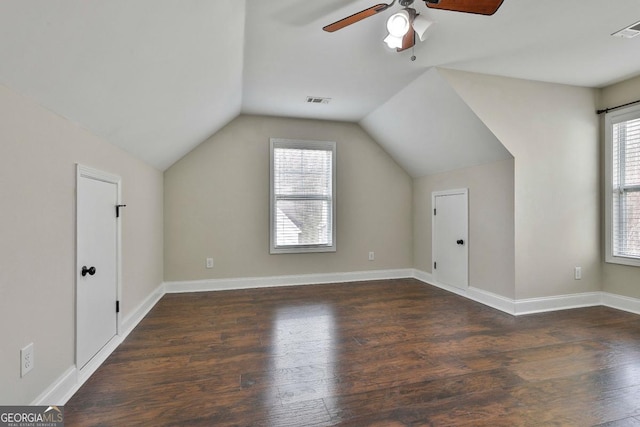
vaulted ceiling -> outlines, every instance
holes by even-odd
[[[610,35],[640,20],[639,0],[598,1],[594,0],[506,0],[493,17],[428,9],[418,0],[412,6],[421,14],[436,22],[429,38],[410,51],[399,53],[388,49],[381,40],[386,36],[385,22],[390,10],[333,33],[322,32],[322,26],[375,4],[366,0],[181,0],[0,0],[0,82],[162,170],[242,113],[338,120],[360,123],[411,175],[418,176],[508,156],[506,151],[433,68],[438,67],[590,87],[601,87],[640,74],[640,37],[625,40]],[[466,134],[480,135],[475,153],[450,141],[463,141]],[[307,95],[332,98],[329,104],[307,104]],[[445,126],[465,122],[453,136]]]

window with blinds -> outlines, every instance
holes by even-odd
[[[607,261],[633,265],[640,265],[640,108],[636,107],[607,115],[606,143],[608,156],[607,163],[608,168],[607,173],[608,202],[607,211]]]
[[[271,138],[270,143],[270,171],[271,203],[270,209],[271,235],[271,253],[327,252],[336,250],[335,239],[335,142],[286,140]]]

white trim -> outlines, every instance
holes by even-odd
[[[128,335],[164,295],[164,284],[160,284],[130,315],[126,317],[122,323],[122,332],[112,338],[84,367],[80,370],[74,365],[69,368],[30,404],[33,405],[64,405],[68,401],[124,340]]]
[[[601,292],[588,292],[583,293],[535,298],[515,300],[515,315],[521,315],[578,308],[591,307],[601,305]]]
[[[514,314],[514,300],[479,288],[469,287],[468,290],[469,297],[475,301],[498,310],[505,312],[509,314]]]
[[[63,406],[68,400],[69,390],[76,390],[80,387],[76,388],[77,378],[77,373],[75,365],[72,365],[57,379],[38,396],[30,405],[33,406],[42,406],[47,405]]]
[[[110,183],[117,184],[121,182],[121,178],[117,175],[109,173],[90,167],[77,163],[77,173],[79,177],[94,179]]]
[[[640,299],[625,297],[605,292],[585,292],[567,295],[556,295],[548,297],[522,299],[518,300],[505,297],[485,290],[472,287],[463,289],[437,282],[430,273],[415,269],[414,278],[433,286],[437,287],[515,316],[553,311],[566,310],[574,308],[591,307],[602,305],[620,310],[640,314]]]
[[[280,276],[236,278],[165,282],[165,293],[172,293],[214,291],[261,288],[284,286],[304,285],[338,283],[374,280],[405,278],[413,278],[413,269],[399,269],[395,270],[381,270],[320,274],[292,275]]]
[[[414,270],[414,278],[425,283],[456,294],[512,315],[515,315],[515,300],[484,290],[470,286],[465,289],[441,283],[434,279],[432,274],[419,270]]]
[[[269,168],[270,206],[269,218],[270,224],[270,254],[288,254],[311,253],[336,252],[337,248],[336,242],[337,234],[336,230],[337,204],[337,186],[336,182],[337,170],[337,142],[329,141],[299,140],[276,138],[270,138],[270,164]],[[275,225],[276,221],[275,164],[274,150],[277,148],[301,150],[313,150],[330,151],[332,158],[331,172],[332,176],[332,193],[330,198],[331,204],[331,215],[329,219],[331,226],[331,245],[314,244],[308,245],[276,246],[276,234]]]
[[[162,283],[142,302],[127,316],[122,320],[122,328],[124,337],[126,337],[160,300],[165,295],[165,284]]]
[[[640,106],[635,105],[629,107],[605,114],[605,141],[604,145],[605,157],[605,175],[603,181],[603,189],[605,208],[605,262],[609,263],[633,266],[640,266],[640,258],[613,255],[613,220],[613,203],[612,199],[613,183],[613,125],[619,123],[640,118]]]
[[[124,339],[122,335],[115,335],[81,368],[77,368],[77,364],[76,366],[78,379],[78,384],[83,384],[102,364]]]
[[[606,292],[601,292],[601,304],[608,307],[637,314],[640,314],[640,299],[610,293]]]
[[[545,297],[515,300],[480,289],[471,287],[466,290],[440,283],[433,279],[430,273],[415,269],[414,278],[431,285],[505,312],[517,316],[538,313],[597,306],[604,306],[640,315],[640,299],[600,291]]]

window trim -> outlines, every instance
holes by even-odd
[[[323,141],[301,140],[274,138],[270,138],[269,192],[270,196],[269,216],[270,228],[270,254],[316,253],[331,252],[336,252],[336,201],[337,197],[336,190],[336,172],[337,168],[336,157],[336,143],[332,141]],[[274,148],[282,148],[305,149],[331,151],[332,155],[332,176],[331,215],[330,219],[331,223],[331,245],[299,245],[283,247],[276,246],[275,237],[275,214],[276,196],[274,186]]]
[[[608,263],[635,266],[640,266],[640,257],[633,257],[613,255],[613,221],[618,219],[614,218],[613,207],[613,201],[611,195],[613,188],[613,125],[622,122],[640,118],[640,106],[632,106],[605,114],[605,169],[604,188],[603,192],[605,201],[605,262]]]

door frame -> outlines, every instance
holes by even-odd
[[[76,236],[74,282],[75,280],[74,295],[75,302],[74,323],[75,346],[74,353],[74,359],[77,366],[78,358],[78,331],[77,333],[78,309],[77,291],[79,283],[78,280],[78,272],[80,268],[78,248],[79,248],[78,217],[78,188],[79,180],[83,178],[92,179],[116,185],[117,196],[117,200],[116,204],[121,204],[121,191],[122,181],[120,176],[109,173],[77,163],[76,164],[76,185],[75,210]],[[116,218],[116,293],[117,301],[121,301],[122,291],[121,286],[122,280],[122,274],[121,267],[122,263],[121,236],[121,223],[115,215],[116,211],[116,207],[114,205],[114,218]],[[116,337],[121,335],[122,331],[122,322],[120,312],[116,312]],[[78,368],[80,372],[88,369],[91,370],[91,361],[82,368]]]
[[[464,205],[466,220],[464,225],[465,229],[466,242],[464,248],[466,259],[466,267],[465,284],[463,288],[455,286],[453,287],[460,289],[466,289],[470,287],[469,280],[469,202],[468,198],[469,188],[462,188],[457,189],[434,191],[432,193],[432,201],[431,218],[432,232],[431,236],[432,242],[432,276],[437,282],[437,268],[433,270],[433,260],[435,259],[436,251],[435,239],[436,233],[436,222],[434,216],[434,211],[436,207],[436,198],[440,196],[464,195]]]

